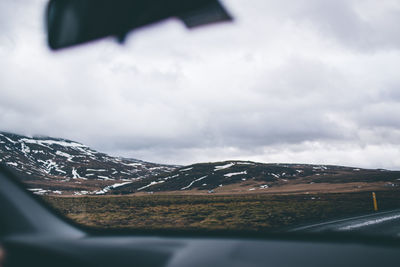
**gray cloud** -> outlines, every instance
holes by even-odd
[[[32,135],[37,134],[65,137],[83,142],[101,151],[153,161],[179,164],[235,158],[263,161],[324,163],[372,167],[400,168],[400,123],[396,115],[399,111],[399,37],[397,24],[399,8],[397,1],[255,1],[249,6],[240,1],[223,1],[236,17],[234,23],[188,31],[177,20],[170,20],[162,24],[135,32],[128,37],[126,46],[121,47],[108,39],[58,53],[50,52],[46,47],[43,23],[44,0],[17,2],[9,0],[0,4],[1,30],[5,33],[0,40],[1,69],[0,76],[0,130]]]
[[[299,24],[312,29],[325,38],[331,38],[342,44],[344,47],[354,49],[354,52],[374,52],[379,50],[396,49],[400,48],[400,29],[395,26],[400,24],[400,4],[396,1],[388,0],[380,1],[379,4],[372,0],[365,1],[355,0],[304,0],[300,1],[280,1],[278,7],[274,10],[280,10],[279,15],[294,23]]]

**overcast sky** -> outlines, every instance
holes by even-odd
[[[1,0],[0,5],[0,130],[29,135],[47,135],[75,140],[107,153],[161,163],[186,164],[219,160],[238,159],[266,162],[291,162],[346,165],[373,168],[400,169],[400,1],[396,0],[331,0],[270,0],[224,0],[224,4],[236,20],[232,22],[189,31],[176,19],[131,33],[123,47],[109,39],[55,53],[47,49],[43,15],[46,0]]]

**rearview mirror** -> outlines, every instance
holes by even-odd
[[[47,7],[46,17],[48,36],[48,43],[50,48],[54,50],[79,44],[94,40],[108,36],[116,36],[121,43],[128,32],[136,28],[150,24],[171,17],[177,17],[182,20],[187,27],[191,28],[205,24],[223,21],[228,21],[232,19],[231,17],[217,0],[50,0]]]

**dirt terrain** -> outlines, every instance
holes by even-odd
[[[159,229],[199,230],[239,230],[267,232],[280,230],[289,227],[349,216],[354,216],[373,212],[372,195],[369,191],[362,192],[337,193],[279,194],[232,194],[174,195],[170,193],[139,195],[139,194],[119,196],[114,195],[69,197],[65,196],[41,196],[62,214],[87,227],[114,229],[146,229],[150,230]],[[391,188],[384,191],[376,191],[379,210],[387,210],[400,208],[400,190]]]
[[[252,194],[271,194],[275,195],[282,194],[308,194],[341,193],[378,191],[385,190],[392,188],[396,188],[391,183],[385,182],[373,182],[369,183],[365,182],[353,182],[349,183],[339,183],[335,184],[327,183],[310,183],[288,184],[284,184],[266,188],[259,188],[262,183],[254,184],[250,184],[245,183],[228,185],[211,191],[209,190],[178,190],[172,191],[150,192],[139,192],[132,194],[128,194],[131,196],[160,195],[234,195],[241,194],[239,195]]]

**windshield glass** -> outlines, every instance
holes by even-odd
[[[176,17],[128,33],[123,47],[110,38],[55,52],[48,49],[43,18],[47,0],[11,1],[0,2],[0,70],[0,163],[14,171],[32,193],[40,196],[66,216],[83,225],[104,229],[148,229],[270,231],[302,230],[336,219],[352,220],[350,224],[333,225],[336,230],[383,234],[370,228],[399,221],[400,145],[399,101],[400,37],[400,5],[398,1],[251,1],[227,0],[221,1],[233,18],[232,22],[219,23],[189,30]]]

